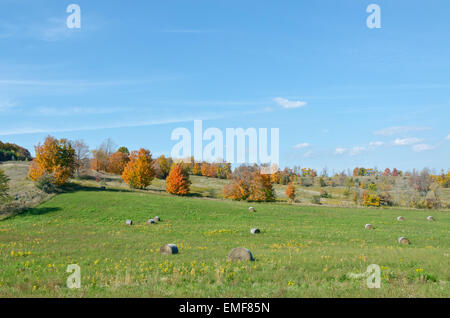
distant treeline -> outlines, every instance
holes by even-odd
[[[26,149],[15,144],[9,143],[4,143],[0,141],[0,161],[8,161],[13,160],[24,161],[28,161],[32,160],[32,158],[30,152]]]

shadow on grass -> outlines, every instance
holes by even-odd
[[[5,221],[9,219],[16,218],[16,217],[31,216],[29,215],[36,216],[43,215],[49,213],[55,212],[61,210],[61,208],[57,207],[37,207],[33,208],[27,208],[19,209],[10,213],[10,214],[6,215],[1,218],[0,217],[0,222]]]
[[[72,193],[80,191],[97,192],[132,192],[131,190],[127,189],[117,189],[105,187],[103,190],[101,187],[96,187],[80,185],[75,183],[69,183],[60,189],[60,193]]]
[[[21,213],[17,215],[18,217],[27,216],[34,215],[32,216],[37,216],[46,214],[54,212],[59,211],[62,209],[58,207],[35,207],[37,208],[32,208],[25,210]]]

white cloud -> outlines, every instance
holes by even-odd
[[[303,156],[304,158],[308,158],[312,156],[311,155],[314,153],[311,151],[306,152]]]
[[[416,144],[422,141],[423,140],[415,137],[410,137],[412,138],[398,138],[394,140],[393,144],[397,146],[406,146]]]
[[[420,152],[434,149],[436,147],[428,144],[418,144],[413,146],[413,150],[416,152]]]
[[[350,150],[350,155],[352,156],[357,155],[367,150],[365,147],[356,146],[354,147]]]
[[[410,132],[416,131],[431,130],[431,128],[427,127],[407,126],[396,126],[394,127],[388,127],[374,132],[374,135],[391,136],[391,135],[404,134]]]
[[[294,146],[292,147],[298,149],[306,148],[310,146],[310,144],[305,142],[306,143],[301,143]]]
[[[16,103],[13,102],[9,100],[0,100],[0,112],[8,111],[9,110],[15,107],[16,107]]]
[[[340,155],[345,153],[347,150],[346,148],[336,148],[335,153],[336,154]]]
[[[379,147],[385,144],[383,143],[385,142],[377,141],[375,142],[370,142],[369,145],[371,147]]]
[[[444,139],[449,140],[450,140],[450,134]]]
[[[303,107],[307,105],[307,102],[301,101],[291,101],[287,99],[279,97],[273,99],[277,104],[284,108],[290,109],[291,108],[296,108]]]

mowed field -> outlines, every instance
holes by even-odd
[[[258,204],[192,197],[183,198],[155,193],[132,192],[116,189],[101,190],[97,187],[73,186],[71,190],[55,196],[48,201],[22,214],[0,221],[0,297],[450,297],[450,242],[449,238],[450,212],[391,209],[373,209],[290,205],[285,203]],[[368,289],[364,278],[356,279],[349,278],[348,273],[364,273],[369,264],[381,265],[381,289]],[[227,255],[233,247],[245,247],[252,251],[256,261],[231,263],[226,261]],[[78,264],[81,268],[82,289],[67,289],[66,284],[67,274],[66,269],[69,264]],[[159,254],[159,248],[166,243],[176,243],[181,251],[176,255],[166,256]],[[411,245],[398,245],[397,240],[401,235],[411,239]],[[157,215],[162,218],[159,224],[147,225],[146,220]],[[257,236],[249,233],[254,226],[262,230]],[[375,230],[364,230],[366,222],[375,225]],[[426,220],[427,215],[433,215],[437,221],[431,223]],[[135,225],[127,227],[125,219],[132,219]],[[400,214],[406,219],[403,223],[395,220]],[[256,207],[256,214],[248,211],[249,205]]]

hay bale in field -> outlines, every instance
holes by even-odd
[[[255,208],[253,207],[249,207],[249,212],[256,212]]]
[[[260,232],[261,231],[257,228],[253,228],[250,230],[251,234],[259,234]]]
[[[160,217],[158,216],[156,216],[153,218],[155,222],[160,222]]]
[[[399,221],[404,221],[405,220],[403,216],[398,216],[397,219]]]
[[[177,254],[178,252],[178,247],[174,244],[166,244],[160,248],[160,253],[163,254],[168,255]]]
[[[252,254],[248,249],[244,248],[235,248],[233,249],[232,249],[227,258],[227,261],[254,261],[253,255]]]
[[[408,238],[404,237],[400,237],[398,240],[398,243],[403,244],[410,244],[410,242]]]
[[[366,224],[365,227],[365,229],[371,230],[374,229],[374,228],[372,224]]]
[[[126,225],[133,225],[133,221],[131,220],[126,220]]]
[[[432,216],[428,216],[427,219],[429,221],[435,221],[434,217]]]
[[[155,220],[154,219],[150,219],[146,222],[149,224],[155,224]]]

